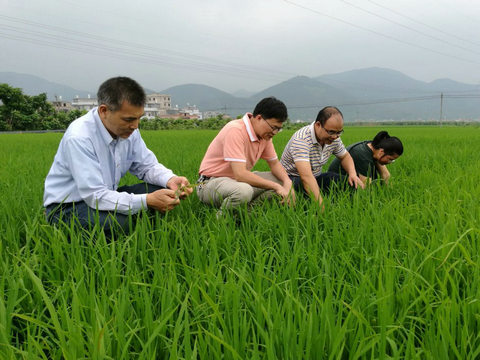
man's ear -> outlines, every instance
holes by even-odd
[[[101,119],[105,119],[108,108],[105,104],[102,104],[98,106],[97,111]]]

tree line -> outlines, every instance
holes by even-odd
[[[86,113],[86,110],[72,110],[68,112],[57,111],[52,104],[48,102],[46,93],[42,93],[38,95],[31,96],[24,94],[21,89],[12,87],[7,84],[0,84],[0,131],[23,131],[46,130],[65,130],[72,121]],[[173,119],[156,118],[152,119],[142,119],[140,126],[141,129],[150,130],[191,129],[220,129],[231,119],[222,115],[219,115],[215,117],[206,119],[185,119],[181,118]],[[286,123],[284,128],[297,128],[305,124],[296,124]],[[236,118],[241,118],[241,114]]]
[[[79,110],[73,110],[67,113],[56,111],[52,104],[47,101],[47,95],[44,93],[37,95],[31,96],[23,94],[21,89],[12,87],[7,84],[0,84],[0,131],[5,131],[48,130],[65,129],[72,121],[84,113]]]

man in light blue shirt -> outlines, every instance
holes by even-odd
[[[116,224],[127,231],[129,215],[148,208],[163,212],[174,208],[184,198],[192,193],[188,180],[184,177],[178,176],[158,162],[154,154],[146,146],[137,128],[143,114],[146,97],[143,88],[131,78],[117,77],[105,81],[100,87],[97,95],[99,106],[72,122],[64,134],[45,182],[44,205],[46,207],[47,219],[50,223],[66,222],[75,217],[83,227],[88,228],[94,225],[98,214],[98,219],[106,231],[111,232]],[[117,188],[121,178],[128,171],[146,183]]]

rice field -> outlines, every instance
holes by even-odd
[[[0,203],[0,359],[480,359],[480,274],[479,211],[480,127],[382,127],[403,141],[405,154],[388,168],[392,175],[390,186],[373,186],[352,196],[344,194],[326,198],[324,214],[313,204],[300,198],[295,208],[287,208],[273,202],[240,214],[240,219],[230,216],[217,220],[214,209],[202,205],[194,195],[164,216],[142,217],[132,234],[119,236],[109,243],[99,229],[86,233],[73,225],[58,229],[45,223],[42,206],[43,184],[62,134],[1,134]],[[194,182],[204,152],[217,131],[143,131],[144,140],[163,164]],[[342,138],[345,144],[374,137],[380,127],[347,127]],[[273,138],[279,156],[293,131],[285,131]],[[132,176],[127,176],[121,184],[137,182]],[[268,169],[263,161],[256,169]]]

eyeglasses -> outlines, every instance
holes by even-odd
[[[272,132],[276,134],[277,133],[281,132],[283,129],[282,127],[272,126],[266,119],[262,117],[269,126],[271,128]]]
[[[341,136],[341,133],[342,135],[344,131],[343,129],[339,131],[329,130],[328,130],[322,126],[322,127],[326,132],[329,136],[335,136],[333,135]]]
[[[389,164],[394,163],[396,159],[387,159],[387,163]],[[389,155],[383,155],[380,159],[386,156],[391,156]]]

